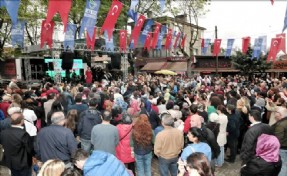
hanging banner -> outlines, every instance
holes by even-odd
[[[243,38],[242,39],[242,53],[246,54],[247,53],[250,42],[250,37],[245,37]]]
[[[152,38],[152,32],[149,32],[146,38],[145,45],[144,44],[144,49],[148,49],[146,50],[150,51]]]
[[[95,27],[87,27],[86,38],[86,42],[87,48],[92,50],[93,52],[94,48],[96,39],[97,28]],[[88,32],[88,30],[94,30],[92,37],[91,38]],[[89,29],[90,28],[92,29]]]
[[[139,1],[140,0],[132,0],[131,3],[130,9],[128,11],[128,16],[133,19],[133,20],[136,24],[138,13],[136,11],[136,7]]]
[[[276,56],[279,51],[282,39],[283,38],[272,38],[271,43],[270,49],[267,59],[268,62],[272,61],[276,61]]]
[[[170,45],[169,44],[169,49],[173,48],[172,47],[172,43],[173,45],[177,32],[175,30],[172,35]]]
[[[267,51],[267,36],[260,36],[259,38],[263,39],[262,40],[261,51],[265,53],[266,55]]]
[[[139,35],[141,31],[141,29],[145,21],[146,17],[142,15],[141,14],[137,21],[135,26],[131,34],[130,43],[130,49],[134,49],[136,47]]]
[[[113,38],[113,34],[110,38],[108,32],[109,31],[104,31],[105,42],[106,46],[106,51],[109,52],[114,52],[114,47]]]
[[[86,0],[86,5],[84,15],[82,19],[81,26],[80,30],[79,37],[80,38],[85,29],[86,28],[89,35],[90,36],[92,36],[94,32],[94,27],[96,24],[97,20],[97,16],[98,12],[101,2],[100,0]],[[89,29],[91,29],[91,30],[87,30]],[[88,28],[89,27],[91,28]]]
[[[185,45],[185,41],[186,41],[187,34],[184,34],[183,39],[181,41],[181,46],[184,50]]]
[[[47,21],[45,20],[42,21],[41,32],[41,42],[40,47],[43,48],[44,44],[47,43],[47,44],[50,48],[50,49],[52,48],[53,40],[53,35],[55,23],[53,21],[49,22],[45,22]]]
[[[75,38],[76,26],[75,24],[68,24],[67,26],[67,30],[66,30],[63,44],[64,46],[64,50],[67,51],[65,50],[70,49],[72,51],[74,50],[75,40],[74,42]]]
[[[286,55],[286,34],[284,33],[280,33],[282,34],[276,34],[276,38],[282,38],[280,47],[279,51],[282,50]]]
[[[263,42],[263,39],[259,37],[260,38],[255,39],[253,50],[253,51],[252,55],[251,60],[253,60],[253,58],[257,58],[257,61],[260,57],[261,53],[261,46]]]
[[[211,39],[204,39],[203,43],[202,41],[203,45],[202,50],[202,55],[205,55],[207,51],[211,41]]]
[[[179,31],[176,36],[176,38],[173,46],[174,48],[175,50],[178,45],[178,43],[181,33]]]
[[[161,28],[161,24],[160,23],[156,23],[156,25],[153,35],[152,42],[152,46],[150,46],[154,49],[155,49],[158,41],[160,30]]]
[[[116,0],[113,0],[113,1],[106,18],[101,29],[100,35],[101,34],[105,31],[107,31],[109,39],[111,39],[113,34],[114,28],[118,18],[122,9],[123,5],[120,1]]]
[[[218,56],[218,55],[220,52],[220,48],[222,39],[215,39],[214,44],[213,52],[213,56]]]
[[[159,0],[160,4],[160,8],[161,12],[163,12],[165,7],[165,0]]]
[[[167,28],[164,24],[161,28],[161,31],[158,38],[156,49],[162,49],[162,41],[164,37],[164,36],[166,33]]]
[[[72,3],[72,0],[49,0],[48,4],[48,8],[46,20],[47,22],[51,22],[51,21],[56,13],[58,12],[59,13],[63,23],[64,27],[64,31],[66,31],[67,24],[68,20],[68,18]]]
[[[0,0],[0,7],[4,6],[6,8],[9,15],[11,19],[12,23],[13,24],[17,24],[18,12],[20,4],[20,0]]]
[[[140,41],[144,46],[146,38],[148,34],[151,30],[151,26],[152,26],[154,21],[151,19],[149,19],[146,23],[145,27],[144,28],[140,37]]]
[[[225,57],[230,57],[231,55],[232,50],[235,39],[228,39],[227,42],[227,46],[226,50]]]
[[[127,30],[121,30],[119,31],[120,35],[120,51],[126,52],[127,46],[127,40],[126,42],[127,38]]]
[[[18,22],[12,25],[11,34],[12,45],[15,46],[19,45],[22,49],[24,46],[24,32],[25,22],[23,21],[18,21]]]
[[[171,42],[172,38],[172,29],[169,28],[168,31],[166,38],[165,47],[165,49],[170,49]]]

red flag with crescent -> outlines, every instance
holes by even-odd
[[[48,5],[48,9],[47,14],[46,21],[49,22],[53,19],[54,15],[58,12],[59,13],[63,23],[64,27],[64,31],[66,31],[66,28],[68,20],[69,12],[71,8],[72,4],[72,0],[49,0]]]
[[[130,42],[132,43],[133,42],[134,49],[136,47],[139,35],[141,31],[142,26],[144,25],[144,20],[145,22],[146,17],[142,15],[141,14],[137,21],[135,26],[131,34]]]
[[[88,31],[86,31],[86,44],[88,49],[94,50],[95,43],[96,39],[97,28],[95,26],[94,29],[93,35],[94,36],[90,37]]]
[[[152,48],[155,49],[158,41],[158,38],[161,27],[161,24],[160,23],[156,23],[156,25],[153,35],[152,44]]]
[[[284,33],[280,34],[276,34],[276,38],[282,38],[281,43],[279,50],[279,51],[282,50],[285,54],[286,52],[286,34]]]
[[[127,30],[120,30],[120,51],[122,51],[126,52],[127,44],[126,40],[127,38]]]
[[[250,37],[246,37],[242,38],[242,53],[246,54],[250,43]]]
[[[173,46],[174,48],[174,49],[178,46],[178,42],[181,34],[182,33],[178,32]]]
[[[282,38],[272,38],[271,43],[270,49],[267,59],[268,63],[270,61],[274,61],[276,60],[276,56],[280,49],[281,41],[282,43]]]
[[[113,31],[118,18],[122,9],[123,5],[120,1],[116,0],[113,0],[112,4],[110,8],[107,16],[105,20],[101,29],[100,35],[101,34],[106,30],[107,31],[109,40],[110,40],[113,34]]]
[[[215,39],[214,43],[213,54],[215,56],[217,56],[220,52],[221,39]]]
[[[150,51],[152,39],[152,32],[149,32],[146,39],[144,47],[144,49],[148,49],[146,50]]]
[[[165,49],[170,49],[170,47],[169,47],[171,42],[172,36],[172,29],[169,28],[168,31],[166,38],[165,47]]]
[[[49,22],[45,22],[47,21],[45,20],[42,21],[41,34],[41,42],[40,46],[42,49],[45,43],[46,42],[49,47],[52,48],[53,40],[53,35],[54,27],[55,23],[53,21]]]
[[[183,49],[185,45],[185,41],[187,36],[187,35],[186,33],[181,41],[181,46]]]

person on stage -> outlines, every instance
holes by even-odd
[[[87,84],[91,84],[92,83],[93,75],[92,77],[92,72],[90,68],[91,67],[87,67],[87,69],[85,73],[86,78],[86,82]]]

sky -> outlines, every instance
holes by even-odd
[[[205,7],[209,10],[204,16],[199,19],[199,25],[207,29],[204,34],[204,38],[211,38],[213,42],[215,35],[215,27],[217,24],[218,34],[218,38],[222,39],[221,47],[226,48],[227,43],[227,39],[231,38],[235,39],[234,47],[239,47],[241,50],[242,44],[242,38],[247,36],[251,36],[251,41],[252,47],[256,38],[260,36],[267,35],[267,48],[270,46],[271,38],[275,37],[275,35],[281,33],[283,28],[285,13],[287,4],[287,0],[275,0],[274,5],[271,4],[270,0],[240,0],[242,1],[234,0],[211,0],[211,4]],[[285,29],[285,34],[287,31]]]

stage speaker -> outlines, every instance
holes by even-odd
[[[111,54],[110,58],[111,56],[111,65],[112,69],[120,69],[121,65],[121,54],[119,53],[113,53],[115,54]]]
[[[43,66],[43,71],[48,71],[49,66],[48,63],[44,63]]]
[[[73,61],[74,57],[74,53],[69,51],[70,52],[64,52],[61,54],[62,62],[62,66],[61,66],[63,70],[71,70],[73,67],[73,63],[74,59]]]
[[[48,69],[50,70],[54,70],[54,66],[53,62],[49,62],[48,65]]]

